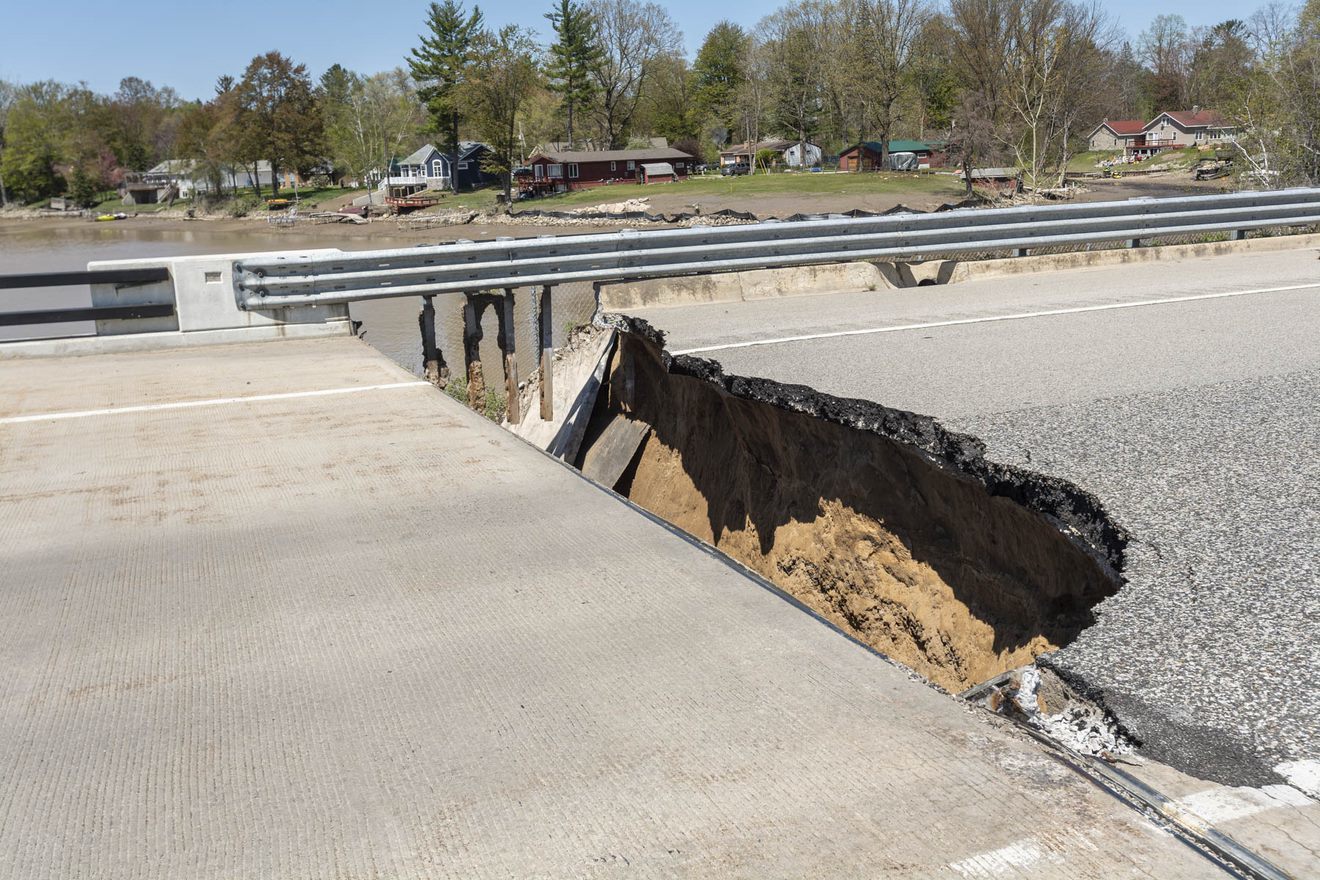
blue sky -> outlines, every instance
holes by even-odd
[[[252,56],[276,49],[308,65],[314,77],[336,61],[362,73],[397,67],[414,44],[425,17],[426,0],[320,0],[316,2],[238,0],[204,3],[193,0],[134,0],[110,5],[102,0],[64,0],[44,13],[28,5],[25,16],[9,11],[4,16],[7,33],[0,37],[0,78],[25,82],[49,78],[68,82],[85,81],[96,91],[113,92],[120,78],[130,75],[175,87],[184,98],[209,97],[216,77],[223,73],[239,74]],[[1110,0],[1103,5],[1128,33],[1136,35],[1159,13],[1180,13],[1190,25],[1211,24],[1228,17],[1246,18],[1260,3],[1232,4],[1224,0],[1167,0],[1154,4],[1137,0]],[[749,27],[780,4],[745,0],[673,0],[664,4],[683,31],[690,53],[694,52],[708,28],[723,17]],[[496,0],[481,4],[490,24],[521,23],[544,33],[550,0],[523,2]]]

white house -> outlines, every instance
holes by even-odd
[[[740,164],[750,164],[758,153],[765,151],[772,151],[779,154],[780,159],[786,167],[794,168],[803,167],[803,163],[799,154],[801,145],[796,141],[784,139],[770,139],[751,144],[737,144],[719,153],[721,166]],[[805,148],[806,160],[805,167],[811,167],[819,164],[822,156],[821,147],[807,141]]]
[[[197,195],[211,192],[213,185],[208,175],[200,170],[192,160],[174,159],[163,161],[147,171],[128,175],[121,189],[126,203],[152,203],[166,200],[172,191],[177,198],[190,199]],[[254,171],[251,165],[222,166],[219,172],[221,190],[231,192],[254,188]],[[271,190],[274,177],[269,161],[256,162],[256,177],[264,190]],[[282,170],[278,176],[281,188],[290,188],[304,183],[293,170]]]
[[[809,142],[805,143],[805,162],[801,153],[803,145],[796,142],[783,151],[783,157],[786,165],[791,168],[799,168],[804,167],[809,168],[819,165],[822,157],[822,151],[820,147]]]

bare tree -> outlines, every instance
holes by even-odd
[[[1157,15],[1148,29],[1138,37],[1138,51],[1143,61],[1151,71],[1154,104],[1157,111],[1182,108],[1188,97],[1188,72],[1191,53],[1191,42],[1185,20],[1180,15]]]
[[[411,142],[427,125],[427,110],[416,98],[416,86],[405,70],[397,69],[364,77],[351,73],[341,102],[326,110],[326,137],[334,159],[344,162],[363,185],[369,187],[372,174],[387,167],[391,157],[411,151]]]
[[[772,118],[781,129],[796,136],[800,156],[805,162],[807,141],[816,133],[825,104],[824,99],[830,48],[826,40],[828,5],[817,0],[806,0],[795,5],[786,7],[761,22],[759,29],[766,68]]]
[[[931,14],[924,0],[846,0],[839,8],[849,36],[842,41],[845,69],[850,73],[848,89],[860,111],[858,130],[859,141],[871,132],[877,133],[881,147],[881,163],[883,168],[887,157],[887,145],[896,122],[895,108],[907,85],[907,76],[913,60],[913,48]]]
[[[772,64],[770,53],[764,41],[758,35],[747,40],[744,52],[743,69],[745,74],[743,82],[739,86],[737,96],[739,134],[749,145],[760,141],[763,124],[768,114],[770,92],[770,71]]]
[[[1274,3],[1261,9],[1250,19],[1249,28],[1256,59],[1235,100],[1229,105],[1230,113],[1244,128],[1235,141],[1253,184],[1315,184],[1320,182],[1320,0],[1309,0],[1298,12]]]
[[[1003,153],[1024,170],[1033,186],[1041,186],[1052,169],[1063,174],[1070,151],[1070,141],[1079,135],[1084,126],[1102,113],[1098,88],[1117,34],[1100,8],[1061,0],[1025,0],[1016,4],[994,0],[951,0],[951,16],[965,92],[962,124],[982,132],[992,129]],[[985,117],[972,120],[965,115],[972,112]]]
[[[612,150],[625,147],[643,90],[659,57],[681,53],[681,34],[666,10],[655,3],[642,3],[637,0],[593,0],[589,7],[597,28],[597,34],[604,57],[594,72],[599,88],[597,115],[603,139]]]

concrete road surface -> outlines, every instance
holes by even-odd
[[[835,631],[785,598],[437,392],[353,338],[0,363],[0,797],[0,879],[110,878],[835,877],[1216,877],[1216,866],[998,719],[958,703]]]
[[[1320,497],[1320,263],[1313,249],[989,279],[948,286],[633,311],[669,334],[669,348],[718,360],[730,374],[765,377],[933,415],[952,428],[983,438],[991,458],[1065,477],[1096,494],[1135,538],[1128,550],[1125,589],[1098,607],[1099,622],[1053,658],[1058,667],[1088,683],[1146,745],[1146,753],[1199,776],[1239,785],[1278,782],[1276,772],[1320,787]]]

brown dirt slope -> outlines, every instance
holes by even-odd
[[[915,444],[878,423],[858,425],[766,401],[766,384],[740,386],[708,362],[667,358],[653,337],[623,332],[595,419],[634,418],[653,428],[616,488],[643,507],[742,562],[843,629],[950,690],[962,690],[1068,642],[1094,620],[1090,608],[1119,587],[1112,557],[1121,555],[1122,534],[1106,521],[1089,530],[1063,527],[1061,520],[1101,516],[1083,492],[1055,485],[1028,485],[1037,475],[1018,475],[980,460],[967,466],[930,454],[930,435]],[[936,427],[932,421],[861,402],[815,397],[913,419],[919,433]],[[940,442],[976,442],[948,433]],[[781,385],[798,396],[817,393]],[[998,468],[992,478],[976,468]]]

